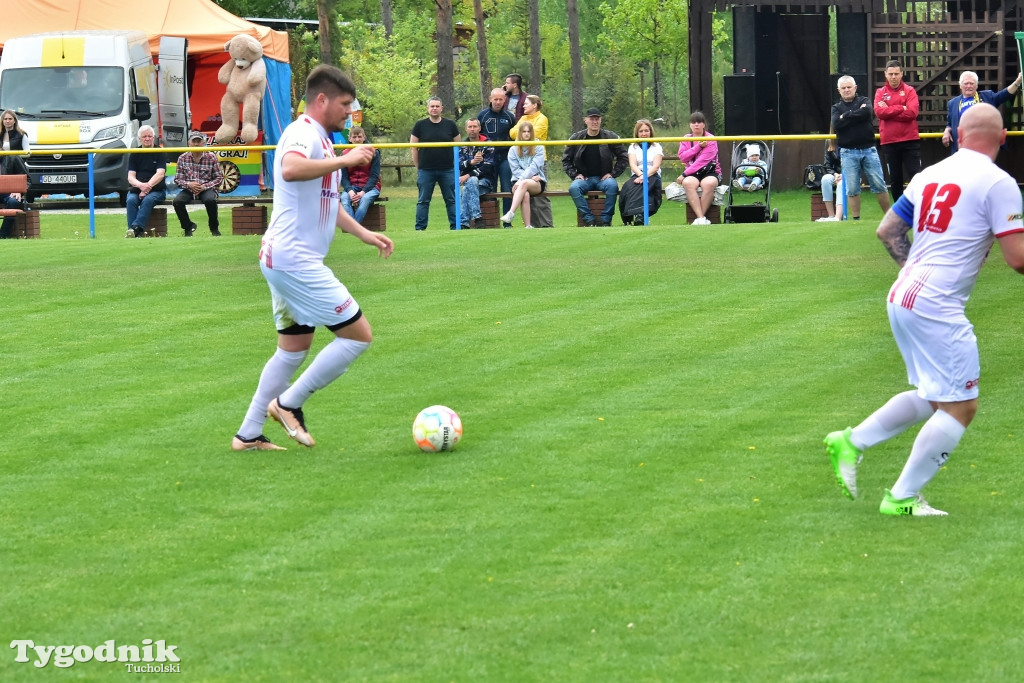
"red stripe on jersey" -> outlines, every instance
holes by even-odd
[[[1017,229],[1008,230],[1004,232],[994,234],[998,238],[1000,238],[1007,235],[1024,232],[1024,228],[1015,228]]]
[[[909,310],[912,310],[917,295],[924,286],[932,269],[928,268],[924,272],[920,273],[912,285],[905,293],[902,301],[901,306]]]

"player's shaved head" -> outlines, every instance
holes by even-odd
[[[1002,116],[996,107],[986,103],[979,103],[972,106],[965,111],[960,120],[958,130],[958,146],[988,155],[994,160],[1001,144],[1005,141],[1006,133],[1003,123]]]

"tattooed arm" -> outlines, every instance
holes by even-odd
[[[885,246],[889,254],[901,268],[905,265],[911,246],[908,234],[911,226],[898,215],[890,209],[884,217],[876,233],[878,237]]]

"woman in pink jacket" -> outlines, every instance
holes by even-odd
[[[696,216],[693,225],[708,225],[711,221],[705,217],[715,197],[715,190],[721,180],[721,169],[718,159],[718,145],[714,140],[702,139],[698,141],[684,141],[679,144],[678,157],[685,165],[683,174],[678,177],[676,182],[683,186],[690,206]],[[691,134],[684,137],[705,138],[714,134],[706,130],[706,120],[702,112],[696,111],[691,114],[690,121]],[[698,187],[701,193],[698,197]]]

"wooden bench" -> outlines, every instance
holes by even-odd
[[[828,213],[823,201],[821,192],[811,193],[810,213],[812,221],[816,221],[822,218],[826,218]],[[834,203],[834,208],[837,216],[842,217],[844,205],[841,201]],[[842,199],[842,197],[837,196],[838,199]]]
[[[414,168],[416,167],[410,162],[391,162],[393,163],[381,162],[381,169],[389,168],[395,170],[397,174],[398,183],[402,184],[402,173],[403,169]]]
[[[811,212],[811,220],[815,221],[820,218],[827,217],[828,213],[823,201],[821,193],[812,193],[810,206]]]
[[[480,196],[481,214],[485,228],[495,228],[500,227],[501,210],[498,203],[498,199],[511,198],[514,194],[507,192],[489,192]],[[588,205],[595,219],[603,213],[605,198],[604,193],[599,191],[587,191],[586,196]],[[566,190],[550,190],[533,196],[540,197],[571,197],[570,193]],[[577,226],[584,227],[584,222],[582,214],[577,211]]]
[[[163,206],[154,206],[147,222],[145,235],[156,237],[167,237],[167,209]]]
[[[712,204],[705,216],[712,224],[716,224],[721,223],[721,213],[720,206],[716,204]],[[686,203],[686,220],[688,224],[692,224],[697,217],[689,203]]]
[[[388,201],[388,196],[378,196],[364,218],[363,226],[372,231],[377,232],[382,232],[386,231],[386,207],[382,204]]]
[[[239,198],[241,204],[232,208],[232,235],[263,235],[269,225],[267,205],[272,203],[272,198]],[[386,231],[386,208],[381,203],[389,201],[387,196],[378,196],[363,221],[363,226],[372,231],[379,232]],[[219,201],[219,205],[233,203],[229,197]]]
[[[5,219],[13,217],[14,221],[9,238],[40,238],[39,217],[38,212],[22,209],[15,209],[0,205],[0,217]],[[0,194],[8,194],[17,193],[22,195],[23,201],[27,194],[28,188],[28,176],[23,174],[17,175],[0,175]]]

